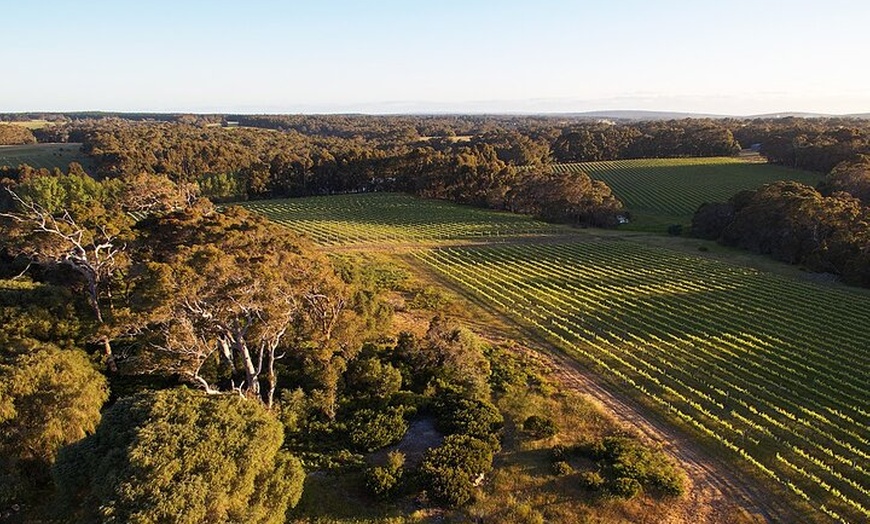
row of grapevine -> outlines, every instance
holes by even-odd
[[[566,229],[519,215],[466,207],[439,201],[418,199],[407,195],[383,193],[364,194],[248,202],[244,206],[311,238],[319,244],[326,246],[350,245],[368,243],[426,243],[461,240],[484,239],[533,235],[563,234]]]
[[[780,180],[794,180],[813,186],[819,182],[819,176],[814,173],[745,161],[737,158],[722,157],[714,158],[641,159],[563,164],[554,165],[555,172],[564,173],[582,171],[594,178],[606,182],[630,210],[651,212],[672,217],[674,222],[687,222],[699,205],[706,202],[725,201],[741,190],[757,188],[765,184]]]
[[[421,261],[528,324],[542,331],[580,360],[660,407],[669,415],[715,441],[834,521],[859,522],[870,520],[870,417],[867,393],[870,389],[870,303],[865,292],[833,289],[802,283],[745,268],[621,241],[599,240],[580,244],[512,245],[481,248],[444,248],[416,252]]]

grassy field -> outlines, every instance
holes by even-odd
[[[324,246],[350,246],[360,250],[408,250],[408,243],[421,242],[413,252],[418,263],[545,338],[619,390],[688,431],[720,455],[776,485],[798,505],[814,508],[805,521],[864,522],[870,517],[870,397],[870,292],[811,282],[720,260],[724,256],[670,249],[640,233],[589,232],[549,226],[525,218],[396,195],[383,194],[330,197],[248,204],[255,209],[313,237]]]
[[[38,144],[7,146],[0,146],[0,166],[9,166],[16,167],[22,164],[26,164],[36,168],[46,168],[51,169],[56,167],[65,171],[70,163],[75,162],[82,164],[86,171],[91,172],[91,160],[80,151],[81,143],[46,143]]]
[[[749,160],[729,157],[709,158],[646,159],[564,164],[556,164],[557,172],[584,171],[592,177],[606,182],[632,213],[633,221],[625,228],[636,230],[662,232],[671,224],[689,225],[693,214],[699,205],[706,202],[725,201],[741,190],[757,188],[765,184],[781,180],[793,180],[815,186],[822,178],[815,173],[764,164]]]
[[[20,121],[16,121],[4,122],[6,123],[23,127],[33,130],[40,129],[51,126],[56,124],[47,120],[36,119],[34,120]]]

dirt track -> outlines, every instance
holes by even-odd
[[[800,522],[799,518],[792,509],[769,494],[762,493],[757,483],[745,479],[744,475],[720,459],[716,458],[678,430],[664,422],[643,414],[646,410],[633,401],[613,394],[581,371],[578,364],[566,356],[552,352],[538,355],[549,364],[554,376],[567,388],[589,395],[611,415],[624,424],[640,433],[646,440],[658,444],[670,455],[678,460],[689,476],[692,483],[681,521],[688,523],[728,523],[744,520],[766,522]],[[742,518],[735,515],[735,511],[743,514]]]
[[[727,524],[747,522],[789,523],[807,521],[806,516],[800,516],[793,507],[725,460],[715,456],[678,428],[671,425],[633,399],[601,384],[600,380],[535,332],[522,326],[505,314],[496,310],[477,297],[425,267],[406,259],[429,279],[436,281],[467,300],[478,310],[467,315],[475,320],[476,331],[498,338],[521,338],[551,371],[554,377],[567,388],[587,395],[616,420],[639,433],[645,439],[658,445],[682,465],[690,479],[689,493],[673,523],[712,524]]]

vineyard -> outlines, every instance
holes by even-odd
[[[520,215],[490,211],[431,200],[425,200],[394,193],[371,193],[251,202],[243,205],[250,210],[258,212],[325,246],[336,246],[369,243],[433,243],[464,240],[485,239],[534,235],[550,235],[571,232],[569,228],[548,224]]]
[[[662,230],[669,224],[688,224],[693,214],[699,205],[706,202],[725,201],[741,190],[751,189],[780,180],[793,180],[815,186],[821,177],[814,173],[747,161],[735,158],[707,158],[645,159],[563,164],[555,164],[556,172],[585,172],[593,178],[606,182],[636,218],[631,228]]]
[[[520,321],[540,331],[578,360],[709,439],[837,522],[866,522],[870,515],[870,457],[867,392],[870,387],[870,302],[865,294],[823,288],[717,262],[615,240],[542,245],[513,245],[483,248],[445,248],[416,252],[419,260]]]
[[[777,485],[815,510],[805,520],[856,523],[870,520],[870,323],[870,294],[812,283],[634,241],[638,234],[594,234],[546,224],[524,217],[392,194],[363,194],[249,203],[245,206],[307,235],[325,247],[344,246],[365,250],[377,246],[411,249],[412,259],[466,289],[470,294],[544,336],[612,386],[641,401],[703,439],[726,456]]]

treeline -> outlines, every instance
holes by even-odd
[[[853,159],[859,154],[870,155],[870,120],[832,118],[825,119],[783,118],[735,122],[733,129],[734,137],[745,147],[758,146],[760,152],[767,158],[768,162],[795,168],[827,173],[841,162]]]
[[[755,147],[773,163],[827,173],[838,163],[860,153],[867,154],[870,141],[870,120],[848,118],[686,119],[665,121],[610,121],[578,116],[420,115],[303,115],[125,114],[85,112],[61,114],[0,114],[0,120],[48,119],[63,125],[50,126],[34,131],[40,141],[82,141],[80,132],[92,127],[93,122],[135,122],[145,124],[182,124],[204,129],[228,124],[244,127],[296,133],[312,139],[351,141],[369,149],[388,151],[395,148],[433,147],[437,149],[460,142],[466,145],[492,144],[502,161],[518,166],[531,165],[541,162],[576,162],[653,157],[675,157],[732,155],[740,149]],[[336,147],[334,142],[326,149],[331,151]]]
[[[840,163],[817,188],[793,182],[779,182],[765,186],[757,190],[738,193],[726,203],[706,204],[700,207],[693,218],[692,229],[696,236],[717,240],[721,243],[769,255],[784,262],[801,265],[812,271],[832,273],[840,276],[847,283],[870,287],[870,158],[863,156],[856,160]]]
[[[556,176],[546,168],[547,148],[536,147],[536,142],[517,134],[486,135],[475,141],[459,141],[444,137],[413,142],[363,138],[311,137],[292,130],[278,132],[265,129],[204,127],[175,123],[138,123],[116,120],[99,120],[52,128],[55,138],[83,143],[84,152],[93,157],[101,178],[116,178],[136,173],[164,175],[177,184],[199,187],[202,196],[221,202],[255,199],[375,191],[402,191],[433,198],[536,215],[548,220],[595,226],[614,226],[623,208],[604,183],[590,181],[585,175]],[[12,185],[17,179],[51,174],[23,167],[0,172]]]

